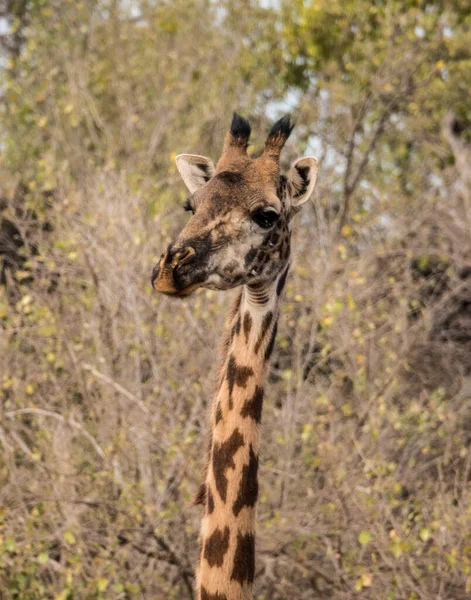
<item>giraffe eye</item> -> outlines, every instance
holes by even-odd
[[[263,229],[267,229],[273,226],[278,219],[280,215],[273,209],[260,208],[253,212],[251,215],[252,220]]]
[[[183,209],[186,211],[189,211],[195,214],[195,211],[191,204],[189,199],[187,199],[183,205]]]

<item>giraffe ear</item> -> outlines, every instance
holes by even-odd
[[[316,183],[318,167],[318,162],[316,158],[312,157],[305,157],[294,162],[290,170],[289,177],[291,204],[294,207],[298,207],[307,201],[310,197],[314,189]]]
[[[186,154],[181,154],[176,157],[176,165],[178,170],[191,194],[195,193],[201,186],[212,178],[215,172],[215,167],[212,160],[203,156]]]

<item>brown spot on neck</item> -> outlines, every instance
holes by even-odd
[[[273,316],[274,316],[272,311],[268,311],[264,316],[262,322],[260,334],[255,346],[254,352],[257,354],[264,340],[268,330],[273,320]]]
[[[252,318],[249,312],[246,312],[244,316],[243,324],[243,328],[245,337],[245,341],[247,345],[252,325]]]
[[[216,425],[221,421],[223,417],[221,407],[220,401],[219,401],[217,406],[215,418],[215,423]]]
[[[210,514],[213,512],[215,507],[213,494],[212,493],[210,488],[208,485],[207,489],[207,493],[206,497],[207,501],[207,513]]]
[[[277,332],[277,324],[276,322],[273,328],[269,343],[268,344],[265,353],[264,358],[265,362],[269,360],[273,351]]]
[[[276,289],[277,296],[280,296],[283,291],[286,281],[289,269],[289,265],[279,278]]]
[[[253,534],[241,535],[239,532],[238,536],[236,550],[234,558],[234,567],[231,575],[231,579],[238,581],[242,584],[245,582],[253,583],[255,572],[255,546]]]
[[[244,444],[244,439],[238,429],[236,428],[228,439],[221,444],[214,443],[212,458],[212,464],[216,487],[219,494],[223,502],[226,502],[228,481],[225,474],[225,471],[230,468],[235,469],[234,457],[236,453]]]
[[[206,484],[204,483],[202,484],[201,484],[194,498],[193,503],[195,505],[204,504],[206,500]]]
[[[237,498],[233,505],[233,514],[237,517],[242,509],[246,507],[254,507],[258,497],[258,459],[253,450],[252,446],[250,446],[249,457],[249,463],[243,466],[242,476]]]
[[[241,327],[241,318],[240,314],[239,314],[233,327],[232,328],[230,337],[231,341],[232,342],[234,338],[235,337],[239,335]]]
[[[241,411],[241,417],[250,417],[254,419],[257,423],[261,423],[262,407],[263,403],[264,391],[262,387],[256,386],[255,392],[251,398],[246,401]]]
[[[203,555],[211,567],[215,566],[220,567],[223,565],[225,555],[229,549],[230,529],[226,526],[224,530],[216,529],[209,538],[205,541],[204,546]]]
[[[228,362],[226,378],[227,377],[229,392],[229,409],[232,410],[233,406],[232,394],[234,385],[245,388],[247,384],[248,378],[253,375],[253,369],[249,367],[237,365],[236,361],[233,355],[231,355]]]

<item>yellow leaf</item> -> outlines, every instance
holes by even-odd
[[[420,530],[419,535],[422,541],[425,542],[430,538],[431,533],[429,529],[425,528],[424,528]]]
[[[97,583],[97,588],[99,592],[104,592],[107,588],[109,584],[108,580],[107,579],[102,577],[101,579],[100,577]]]
[[[351,406],[349,403],[342,405],[342,411],[345,417],[350,417],[353,413],[353,411]]]
[[[31,276],[31,273],[27,271],[23,270],[18,270],[16,271],[15,272],[15,276],[18,281],[21,281]]]
[[[347,302],[348,306],[351,311],[355,310],[356,306],[355,302],[351,294],[349,292],[347,295]]]
[[[348,256],[347,253],[345,246],[342,244],[341,243],[338,247],[339,252],[342,260],[346,260],[347,256]]]
[[[30,295],[26,295],[19,301],[18,305],[21,306],[25,306],[31,303],[32,302],[32,298]]]
[[[64,539],[68,544],[73,545],[76,543],[76,538],[74,534],[69,530],[66,530],[63,535]]]
[[[310,438],[313,429],[313,425],[311,424],[305,424],[303,427],[302,431],[301,438],[303,442],[307,442]]]

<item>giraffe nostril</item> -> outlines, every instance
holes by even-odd
[[[180,265],[188,263],[194,257],[195,253],[195,249],[191,247],[187,247],[182,250],[182,251],[177,253],[174,258],[173,265],[176,266],[177,264]]]

